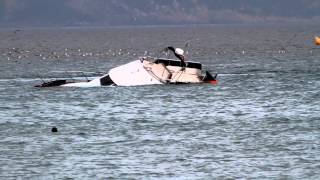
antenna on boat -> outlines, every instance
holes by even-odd
[[[191,41],[190,43],[190,40],[189,40],[185,42],[185,49],[187,49],[190,45]]]
[[[189,55],[189,50],[191,49],[189,49],[191,41],[192,40],[189,40],[185,42],[184,49],[186,53],[186,55]]]

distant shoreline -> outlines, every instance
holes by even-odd
[[[242,27],[253,27],[251,26],[260,27],[278,27],[299,26],[320,26],[320,23],[308,22],[291,22],[283,23],[277,22],[275,23],[241,23],[209,24],[171,24],[149,25],[70,25],[72,26],[66,25],[43,25],[39,26],[21,25],[15,25],[1,24],[0,22],[0,30],[11,30],[24,29],[28,30],[37,29],[45,29],[43,30],[52,29],[113,29],[134,28],[171,28],[182,27],[180,28],[187,27],[235,27],[233,26]]]

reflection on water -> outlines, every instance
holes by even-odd
[[[100,49],[94,42],[102,43],[101,37],[96,34],[86,38],[80,35],[92,32],[81,30],[65,31],[61,30],[35,32],[45,37],[51,34],[59,35],[55,41],[42,43],[45,48],[55,48],[60,44],[63,50],[72,46],[89,51],[90,46],[85,44],[75,45],[71,38],[81,42],[88,41],[96,51],[113,47],[129,53],[112,57],[80,58],[74,55],[74,60],[63,58],[58,60],[30,58],[12,61],[1,57],[0,104],[0,176],[5,179],[65,179],[69,178],[106,179],[112,178],[127,179],[168,179],[277,178],[315,179],[320,176],[318,170],[320,165],[319,150],[320,126],[318,113],[320,109],[318,104],[320,83],[319,78],[319,52],[310,45],[303,40],[307,35],[301,33],[299,41],[289,42],[285,39],[303,31],[299,29],[290,30],[283,27],[278,29],[266,28],[253,29],[241,27],[237,29],[229,27],[205,27],[188,30],[181,28],[164,28],[105,30],[105,46]],[[116,65],[130,60],[132,52],[143,53],[169,44],[177,46],[194,33],[195,42],[189,51],[197,61],[201,61],[212,71],[220,73],[218,85],[184,85],[125,87],[82,88],[49,88],[41,89],[32,87],[40,82],[38,72],[45,78],[54,77],[51,71],[68,70],[81,70],[101,73]],[[276,49],[283,34],[287,34],[283,42],[289,43],[287,52],[280,54]],[[43,51],[42,47],[38,48],[31,43],[30,49]],[[54,125],[60,130],[55,134],[50,131]],[[21,49],[28,48],[28,44],[22,44]],[[91,30],[95,32],[102,34],[102,30]],[[10,47],[17,47],[14,40]],[[23,33],[34,34],[31,30]],[[160,43],[158,37],[163,37]],[[2,46],[2,51],[7,52]],[[312,32],[312,28],[307,31]]]

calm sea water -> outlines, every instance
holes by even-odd
[[[320,47],[314,46],[312,40],[314,35],[320,34],[320,26],[204,26],[202,27],[164,27],[65,29],[24,29],[17,31],[10,29],[0,30],[1,43],[0,48],[0,179],[242,179],[320,179]],[[81,88],[36,88],[32,86],[41,82],[40,77],[47,79],[59,77],[69,77],[67,70],[85,71],[90,76],[98,75],[106,72],[111,68],[144,55],[156,56],[161,49],[169,45],[183,48],[186,41],[190,41],[188,60],[201,61],[212,73],[219,72],[219,84],[122,87]],[[53,125],[59,129],[57,133],[50,132]]]

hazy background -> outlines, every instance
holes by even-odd
[[[298,23],[305,22],[309,23],[316,22],[320,22],[320,0],[214,0],[0,0],[0,26],[69,26],[104,25],[108,26],[117,25],[131,25],[192,24],[215,24],[244,23]]]

